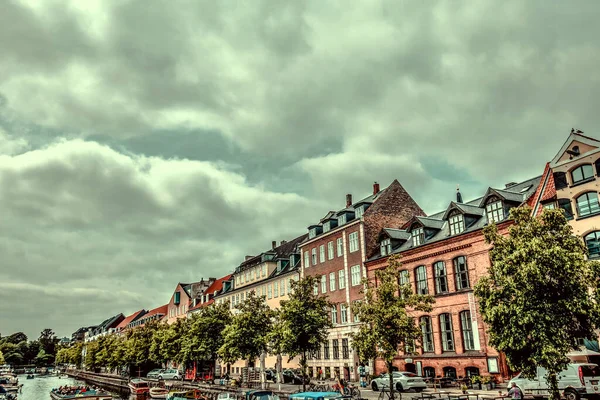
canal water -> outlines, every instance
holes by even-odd
[[[54,375],[47,377],[31,379],[26,379],[26,375],[19,375],[19,383],[23,385],[22,392],[18,396],[18,400],[49,400],[50,396],[49,394],[52,389],[62,386],[72,386],[83,385],[86,383],[70,378],[60,378]],[[124,398],[116,394],[113,394],[114,399],[127,399],[127,397]]]

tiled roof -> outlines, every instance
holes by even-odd
[[[141,320],[149,318],[155,315],[166,315],[167,313],[168,307],[168,303],[164,305],[156,308],[149,311],[139,318]]]
[[[120,330],[120,329],[124,329],[128,324],[136,319],[140,316],[140,314],[145,312],[146,311],[142,309],[126,317],[116,328]]]
[[[411,237],[410,233],[404,230],[389,228],[384,228],[385,233],[392,239],[403,240],[407,240]]]
[[[296,252],[297,246],[309,236],[306,233],[289,241],[282,243],[278,246],[273,249],[265,251],[241,263],[235,271],[241,271],[252,266],[259,265],[262,261],[262,254],[272,254],[273,260],[280,258],[289,259],[290,255]]]
[[[553,173],[549,162],[545,167],[544,172],[539,183],[536,188],[535,193],[527,199],[527,203],[532,209],[532,215],[537,215],[543,210],[539,206],[541,202],[547,201],[555,197],[557,193]]]

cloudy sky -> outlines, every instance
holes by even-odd
[[[429,214],[445,208],[459,183],[465,199],[476,197],[486,188],[539,175],[573,126],[600,138],[600,101],[599,1],[573,2],[527,1],[232,1],[78,1],[4,1],[0,12],[0,335],[22,330],[32,337],[48,327],[65,336],[80,326],[98,323],[112,315],[166,304],[177,282],[227,274],[246,256],[269,248],[271,240],[291,239],[331,209],[342,208],[346,192],[358,198],[369,194],[373,180],[385,186],[396,177]]]

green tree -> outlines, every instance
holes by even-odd
[[[232,363],[239,359],[247,360],[249,364],[267,352],[269,338],[269,334],[272,328],[272,322],[273,312],[265,301],[265,296],[258,297],[254,292],[250,292],[245,301],[237,307],[238,312],[234,314],[231,323],[223,330],[223,344],[218,352],[221,359],[228,363]],[[264,382],[264,369],[262,372]]]
[[[84,362],[87,369],[94,371],[101,366],[98,361],[98,357],[99,347],[98,341],[90,341],[85,344],[85,358]]]
[[[12,365],[18,365],[23,363],[23,355],[18,345],[13,343],[8,340],[0,345],[0,350],[3,354],[6,363]]]
[[[30,342],[25,341],[21,341],[18,345],[23,356],[23,364],[35,364],[35,359],[41,348],[39,341],[35,340]]]
[[[56,347],[59,341],[59,340],[52,329],[44,329],[41,333],[38,340],[42,348],[47,355],[54,357],[56,352]]]
[[[590,284],[598,281],[598,263],[590,262],[585,259],[586,249],[582,240],[574,236],[562,210],[545,210],[540,217],[533,217],[529,207],[511,209],[510,216],[515,222],[510,228],[508,237],[501,235],[494,224],[484,230],[486,241],[494,246],[490,252],[491,264],[489,275],[481,279],[475,287],[475,294],[478,298],[483,319],[487,325],[489,341],[496,349],[505,353],[510,367],[528,377],[535,376],[537,365],[548,370],[547,379],[553,400],[559,398],[557,374],[566,368],[570,360],[565,356],[568,352],[578,348],[579,339],[594,337],[594,328],[598,314],[597,297],[597,287],[591,288]]]
[[[125,359],[126,346],[125,343],[125,338],[121,336],[113,336],[112,339],[113,341],[111,345],[110,355],[109,360],[107,365],[110,370],[113,371],[122,367],[126,364]]]
[[[399,271],[401,264],[399,255],[393,255],[388,260],[388,264],[386,268],[375,271],[375,281],[377,285],[372,281],[365,280],[364,301],[353,304],[351,308],[353,313],[362,323],[358,331],[352,335],[354,347],[362,360],[380,358],[385,361],[389,375],[390,398],[394,399],[394,390],[392,369],[394,357],[398,354],[399,348],[413,347],[416,342],[420,342],[422,337],[421,327],[417,325],[411,313],[414,311],[431,312],[434,301],[433,296],[414,294],[409,284],[400,286],[400,275]]]
[[[207,307],[202,308],[189,319],[189,327],[186,332],[184,340],[182,344],[182,350],[184,361],[216,361],[218,352],[224,343],[224,334],[226,327],[232,322],[232,316],[229,307],[229,301],[221,304],[212,304]]]
[[[42,367],[47,366],[53,362],[55,358],[55,356],[51,354],[47,354],[43,348],[39,350],[39,352],[35,358],[35,365],[38,367]]]
[[[314,287],[321,277],[307,276],[300,280],[291,282],[291,290],[288,300],[281,301],[280,323],[276,324],[277,337],[274,338],[273,342],[281,341],[281,350],[291,358],[299,355],[303,377],[306,378],[307,355],[318,350],[323,342],[327,340],[328,331],[332,326],[331,318],[329,313],[332,305],[325,296],[314,295]],[[303,390],[307,389],[303,378]]]
[[[156,328],[156,321],[146,323],[143,327],[138,327],[129,331],[125,343],[125,362],[138,367],[138,371],[140,371],[153,363],[150,359],[150,349],[152,342],[153,333]]]
[[[6,361],[5,360],[2,352],[0,350],[0,365],[4,365]]]

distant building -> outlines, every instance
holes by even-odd
[[[164,305],[159,307],[158,307],[146,312],[138,317],[127,324],[127,328],[129,329],[143,326],[147,323],[153,321],[159,321],[164,320],[167,314],[168,305]]]
[[[85,342],[95,340],[105,335],[115,333],[117,327],[125,318],[123,314],[119,313],[119,314],[105,320],[97,326],[88,330],[85,334]]]
[[[195,304],[188,311],[188,316],[197,312],[202,308],[210,305],[214,303],[214,299],[223,292],[224,283],[229,281],[233,275],[230,274],[218,279],[217,279],[205,290],[203,295],[201,295],[200,299],[195,299]]]
[[[71,338],[71,342],[75,343],[78,342],[84,342],[86,332],[92,330],[97,327],[95,326],[90,326],[86,327],[82,327],[73,333]]]
[[[132,327],[132,323],[143,316],[147,311],[142,309],[131,314],[124,318],[115,328],[115,333],[120,334],[122,334]]]
[[[214,278],[207,279],[203,279],[197,282],[191,283],[178,283],[172,296],[167,306],[167,315],[166,320],[169,324],[173,323],[180,318],[186,318],[190,308],[196,306],[204,294],[204,291],[213,284],[216,279]]]

